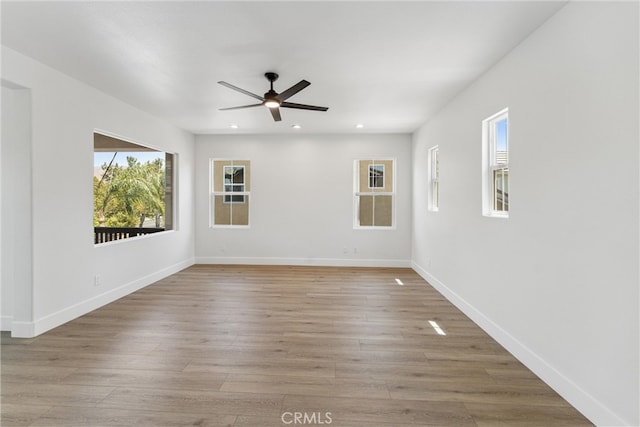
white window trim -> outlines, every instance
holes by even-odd
[[[353,172],[354,176],[353,181],[354,188],[353,205],[353,228],[360,230],[396,230],[396,198],[397,200],[396,189],[397,182],[396,175],[397,163],[395,158],[379,157],[375,157],[373,158],[359,158],[354,160],[353,165]],[[391,226],[362,226],[358,223],[359,201],[359,196],[363,195],[373,195],[380,196],[387,195],[392,196],[392,222]],[[392,171],[393,186],[391,192],[374,191],[372,192],[363,192],[359,191],[360,186],[359,161],[372,160],[372,164],[381,164],[374,161],[391,161],[393,166]]]
[[[232,162],[238,159],[222,158],[208,158],[209,168],[209,217],[209,228],[224,229],[222,228],[235,229],[248,229],[251,225],[251,215],[249,212],[248,224],[244,225],[224,224],[215,224],[214,212],[214,200],[215,196],[231,195],[229,192],[218,192],[214,191],[214,161],[227,161]],[[244,191],[246,192],[233,192],[233,195],[237,195],[250,196],[251,192]],[[224,172],[223,174],[223,188],[224,190]],[[246,174],[245,176],[245,186],[246,184]]]
[[[439,146],[437,145],[430,148],[428,152],[428,187],[427,191],[428,195],[428,210],[434,212],[438,212],[439,208],[439,171],[435,167],[436,156],[439,161]]]
[[[376,163],[370,163],[372,164],[368,164],[367,170],[368,174],[368,188],[371,189],[384,188],[385,181],[386,169],[384,164]],[[373,187],[370,185],[371,181],[371,177],[370,173],[372,167],[376,167],[377,166],[381,166],[382,168],[382,186],[378,187]]]
[[[509,162],[498,165],[495,159],[495,139],[494,134],[495,124],[503,119],[507,118],[507,135],[509,134],[509,127],[508,107],[489,117],[482,121],[482,204],[483,202],[482,210],[483,216],[499,218],[509,218],[509,211],[498,211],[494,209],[494,190],[493,175],[495,170],[504,168],[509,166]],[[509,145],[507,145],[507,154],[509,151]],[[509,144],[509,138],[507,137],[507,144]]]
[[[222,176],[223,190],[222,195],[224,196],[223,201],[224,204],[245,204],[246,200],[244,196],[250,194],[245,191],[226,191],[226,186],[229,185],[233,186],[237,186],[241,185],[243,189],[246,189],[246,169],[245,165],[225,165],[224,167],[223,165]],[[244,170],[243,175],[244,180],[242,184],[234,184],[236,183],[227,184],[225,181],[225,169],[228,167],[240,167]],[[234,196],[243,196],[242,201],[234,201],[232,200]],[[229,197],[231,201],[226,201],[227,197]]]
[[[172,179],[170,183],[165,182],[165,192],[167,186],[171,185],[172,205],[172,228],[160,232],[111,241],[94,244],[94,247],[99,247],[127,242],[133,240],[148,238],[155,238],[170,232],[179,231],[179,220],[180,210],[178,209],[179,203],[179,184],[178,180],[179,176],[179,154],[175,151],[170,151],[156,145],[140,141],[98,128],[93,128],[93,135],[97,134],[116,139],[160,152],[172,155]],[[94,196],[92,192],[92,206]]]

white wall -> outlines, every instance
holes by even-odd
[[[2,331],[11,330],[12,322],[27,322],[32,318],[31,295],[32,275],[31,271],[32,261],[31,202],[31,176],[30,172],[31,158],[31,94],[29,90],[2,82],[2,128],[0,172],[2,185],[1,190],[2,197],[1,222],[1,276],[1,309]],[[18,310],[13,310],[16,305]]]
[[[568,4],[493,68],[461,94],[414,135],[413,150],[414,201],[413,262],[417,270],[597,425],[640,425],[639,403],[638,180],[638,93],[638,3],[581,2]],[[510,219],[481,217],[481,120],[509,106],[510,168]],[[427,150],[436,143],[440,148],[440,212],[427,212],[426,188]]]
[[[194,256],[193,235],[193,208],[194,140],[193,136],[18,53],[2,47],[2,79],[31,90],[32,126],[32,157],[31,161],[33,257],[32,318],[24,324],[12,325],[12,335],[17,336],[33,336],[63,323],[193,263]],[[100,129],[143,144],[178,153],[178,230],[96,247],[93,243],[92,222],[93,131]],[[95,275],[100,277],[100,286],[94,286]]]
[[[198,263],[228,263],[368,266],[366,265],[410,266],[411,140],[408,135],[202,135],[196,138],[196,250]],[[396,158],[397,197],[396,204],[396,230],[353,230],[353,163],[356,158]],[[251,159],[250,229],[231,229],[209,228],[209,162],[210,158]]]

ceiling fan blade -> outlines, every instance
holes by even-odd
[[[270,111],[275,122],[283,120],[282,119],[280,113],[279,108],[275,107],[277,108],[268,108]]]
[[[220,108],[219,111],[233,110],[249,108],[254,107],[262,106],[264,104],[260,103],[259,104],[255,104],[240,106],[234,107]]]
[[[223,81],[219,81],[218,83],[228,88],[232,89],[262,101],[265,99],[263,97],[245,90],[236,86],[235,86]]]
[[[282,102],[280,106],[286,108],[291,108],[307,110],[322,111],[327,111],[329,107],[324,107],[309,105],[294,103],[286,102]]]
[[[283,101],[287,99],[305,88],[310,85],[310,82],[309,82],[305,80],[301,80],[301,81],[288,89],[277,95],[276,98],[281,101]]]

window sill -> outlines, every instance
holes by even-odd
[[[395,230],[397,226],[393,225],[395,226],[354,226],[354,230]]]
[[[489,213],[487,213],[483,214],[484,217],[495,218],[509,219],[509,215],[508,212],[503,213],[501,212],[493,212]]]

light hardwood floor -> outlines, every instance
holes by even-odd
[[[13,339],[2,333],[2,426],[258,426],[315,425],[380,427],[385,426],[587,426],[589,422],[410,269],[255,266],[210,266],[196,265],[33,339]],[[447,335],[438,335],[428,320],[436,321]]]

